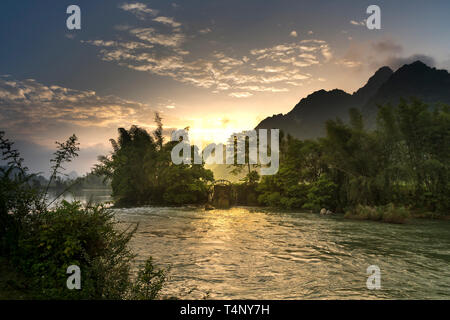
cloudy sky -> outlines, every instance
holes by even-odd
[[[16,141],[31,168],[40,171],[47,170],[45,164],[55,140],[62,141],[74,132],[79,136],[82,149],[79,160],[70,167],[81,173],[88,171],[99,154],[109,152],[109,138],[115,138],[117,128],[135,124],[152,129],[154,111],[160,112],[168,129],[190,126],[193,134],[220,143],[230,132],[252,128],[268,115],[288,112],[302,98],[316,90],[340,88],[350,93],[360,88],[379,67],[388,65],[395,69],[405,63],[419,59],[438,68],[450,69],[450,1],[436,0],[430,4],[419,0],[375,1],[381,8],[381,30],[370,30],[365,26],[366,10],[373,1],[228,0],[144,1],[87,0],[83,1],[43,0],[38,1],[2,0],[0,4],[0,129],[6,131],[8,137]],[[75,3],[81,8],[81,30],[68,30],[66,26],[66,8]]]

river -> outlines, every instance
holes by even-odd
[[[450,222],[417,220],[405,225],[397,225],[365,221],[351,221],[338,217],[325,217],[314,214],[272,212],[255,208],[236,207],[232,209],[207,211],[187,208],[140,208],[115,210],[118,219],[127,222],[139,222],[139,228],[131,243],[141,263],[150,255],[161,265],[171,265],[170,278],[164,293],[181,298],[242,299],[437,299],[450,299]],[[366,283],[368,277],[366,270],[369,265],[377,265],[381,272],[381,290],[368,290]]]
[[[317,214],[276,212],[259,208],[237,207],[227,210],[206,211],[194,208],[169,208],[144,207],[125,209],[113,209],[117,220],[126,223],[139,223],[139,227],[131,243],[132,248],[138,256],[137,263],[143,263],[148,256],[152,256],[156,264],[165,267],[171,266],[170,277],[163,294],[184,299],[416,299],[450,299],[450,221],[413,220],[406,224],[399,225],[367,221],[353,221],[345,219],[341,216],[321,216]],[[381,290],[369,290],[366,285],[367,277],[366,270],[369,265],[379,266],[381,274]],[[97,200],[106,200],[103,194]]]

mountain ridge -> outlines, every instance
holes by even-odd
[[[378,69],[365,85],[351,94],[339,89],[315,91],[299,101],[292,110],[285,114],[277,114],[266,118],[257,125],[255,129],[280,129],[299,139],[314,139],[325,135],[325,122],[330,119],[340,118],[344,121],[348,121],[348,109],[357,108],[361,110],[369,125],[375,123],[378,105],[387,103],[396,104],[403,98],[407,99],[415,97],[431,104],[444,103],[450,104],[450,76],[449,71],[432,68],[420,61],[416,61],[410,64],[405,64],[394,72],[390,67],[385,66]]]

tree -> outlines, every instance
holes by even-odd
[[[213,180],[212,171],[204,169],[204,164],[174,165],[171,159],[171,151],[177,142],[168,142],[164,144],[163,127],[159,114],[154,114],[157,127],[152,137],[145,129],[133,126],[128,130],[119,127],[119,137],[117,141],[111,140],[113,151],[111,155],[98,157],[100,162],[93,170],[96,174],[105,176],[111,180],[112,194],[116,205],[120,206],[153,204],[158,205],[166,204],[173,205],[180,205],[190,203],[199,203],[206,202],[208,197],[207,182]],[[193,146],[193,152],[199,152]]]

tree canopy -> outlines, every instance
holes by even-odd
[[[94,170],[97,174],[105,176],[111,180],[112,195],[117,205],[178,205],[207,202],[208,196],[208,182],[214,181],[212,171],[205,169],[203,164],[185,164],[175,165],[171,160],[171,151],[176,142],[168,142],[164,143],[162,119],[156,113],[155,118],[157,128],[152,135],[144,129],[133,125],[129,130],[118,128],[119,136],[117,140],[110,139],[113,149],[112,155],[99,157],[100,164],[96,166]],[[193,146],[193,152],[199,152]]]

